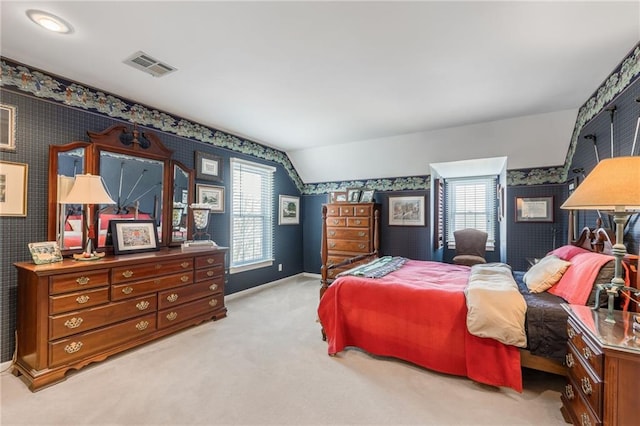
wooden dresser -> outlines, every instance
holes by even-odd
[[[226,248],[183,253],[180,249],[163,249],[158,252],[110,256],[94,261],[78,261],[67,259],[62,262],[45,265],[23,262],[14,264],[18,271],[17,358],[13,368],[14,375],[24,374],[30,389],[34,391],[65,379],[66,372],[71,369],[79,369],[91,363],[209,319],[218,319],[227,316],[224,300],[225,264]]]
[[[378,249],[380,205],[373,203],[331,203],[323,205],[323,214],[324,228],[322,244],[326,247],[326,257],[323,252],[323,265],[329,266],[338,264],[356,256],[369,254]],[[326,271],[326,279],[330,281],[339,273],[355,266],[358,263],[354,263]]]
[[[561,396],[563,417],[567,421],[580,426],[593,425],[638,425],[637,401],[640,390],[640,333],[634,334],[632,325],[634,313],[615,311],[615,324],[605,322],[606,308],[595,311],[588,306],[564,304],[564,308],[569,314],[567,329],[568,335],[568,349],[566,360],[569,373],[568,382]]]

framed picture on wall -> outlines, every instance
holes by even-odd
[[[516,197],[515,201],[516,203],[516,213],[515,222],[553,222],[553,196],[547,197]]]
[[[0,216],[18,216],[23,217],[27,215],[27,186],[28,164],[0,161]]]
[[[206,204],[210,206],[210,211],[213,213],[224,213],[224,192],[225,188],[223,186],[219,186],[200,184],[196,184],[196,202],[199,204]]]
[[[279,195],[279,225],[286,225],[299,224],[300,206],[300,201],[299,197],[284,195]]]
[[[9,151],[15,151],[16,147],[15,142],[15,130],[16,110],[15,106],[4,104],[0,104],[0,150]]]
[[[218,156],[204,152],[196,151],[195,154],[196,176],[197,179],[222,182],[223,170],[223,159]]]
[[[425,196],[390,197],[388,198],[389,208],[389,226],[425,226]]]

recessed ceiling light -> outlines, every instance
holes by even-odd
[[[30,20],[42,27],[50,31],[63,34],[69,34],[73,32],[73,28],[67,22],[60,18],[47,12],[32,9],[26,11],[26,13]]]

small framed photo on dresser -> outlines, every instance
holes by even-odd
[[[353,203],[358,203],[360,200],[360,198],[362,191],[360,188],[350,188],[348,189],[347,190],[347,201]]]

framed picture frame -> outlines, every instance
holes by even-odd
[[[369,203],[373,202],[373,198],[375,190],[369,189],[364,189],[361,194],[359,202],[364,203]]]
[[[279,195],[279,225],[295,225],[299,224],[300,208],[300,199],[299,197],[284,195]]]
[[[401,196],[399,197],[388,197],[389,213],[389,226],[425,226],[425,196]]]
[[[219,186],[203,184],[196,184],[196,204],[206,204],[210,206],[210,211],[214,213],[224,213],[225,209],[225,204],[224,195],[225,189],[223,186]]]
[[[46,264],[50,263],[61,262],[63,259],[58,243],[55,241],[50,241],[46,242],[41,242],[29,243],[28,246],[33,260],[35,264]]]
[[[199,179],[213,181],[222,182],[223,172],[223,161],[222,157],[199,151],[195,151],[196,179]]]
[[[0,216],[26,217],[27,213],[27,188],[28,164],[2,161],[0,161]]]
[[[16,125],[16,108],[17,107],[5,104],[0,104],[0,150],[7,151],[15,151],[16,149],[15,141]]]
[[[114,252],[116,255],[123,254],[155,251],[159,250],[158,243],[157,228],[154,220],[110,220],[109,224],[112,237]]]
[[[347,200],[347,192],[345,191],[332,191],[330,194],[330,203],[342,202],[346,202]]]
[[[553,222],[553,196],[546,197],[515,197],[516,209],[516,213],[515,222]]]
[[[360,197],[362,193],[362,189],[360,188],[351,188],[347,189],[347,201],[351,203],[357,203],[360,201]]]

